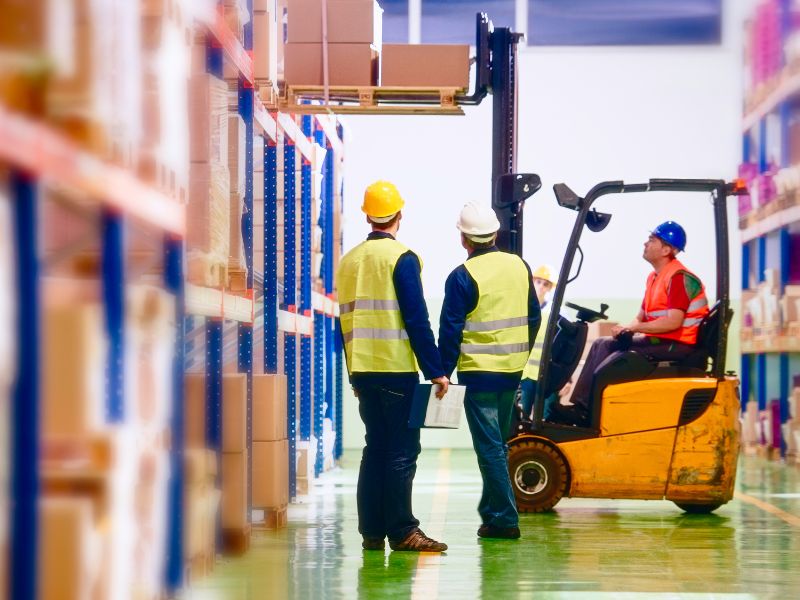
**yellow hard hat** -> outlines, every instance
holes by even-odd
[[[557,278],[555,274],[555,270],[550,265],[544,264],[538,267],[533,273],[533,277],[545,280],[549,282],[555,286],[557,282]]]
[[[384,180],[379,180],[368,186],[365,192],[362,207],[362,211],[371,218],[375,219],[379,219],[392,216],[401,210],[404,206],[404,201],[394,184]]]

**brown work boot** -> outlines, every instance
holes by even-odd
[[[419,529],[415,529],[403,540],[399,542],[390,540],[389,544],[392,550],[397,551],[426,552],[444,552],[449,547],[445,544],[432,539],[428,537]]]
[[[376,538],[364,536],[362,543],[362,548],[365,550],[381,550],[381,551],[385,549],[385,543],[383,538]]]

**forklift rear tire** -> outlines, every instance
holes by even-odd
[[[722,503],[693,503],[675,502],[677,507],[689,514],[709,514],[711,513],[722,505]]]
[[[537,440],[522,441],[510,447],[508,457],[509,471],[518,509],[522,513],[536,513],[550,511],[560,500],[567,491],[568,479],[568,467],[562,455],[552,446]]]

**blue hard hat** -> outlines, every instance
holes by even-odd
[[[677,223],[673,221],[666,221],[655,228],[651,233],[664,242],[676,248],[680,251],[684,251],[687,240],[685,230]]]

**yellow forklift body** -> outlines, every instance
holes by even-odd
[[[678,428],[674,452],[666,494],[666,499],[678,502],[712,501],[722,503],[729,501],[733,496],[740,445],[740,401],[738,391],[738,379],[731,377],[720,382],[713,403],[699,418]]]
[[[678,425],[680,413],[686,395],[690,390],[715,388],[718,382],[713,378],[676,378],[674,379],[655,379],[624,383],[608,386],[603,393],[600,426],[600,436],[609,436],[668,428],[674,428]]]
[[[671,456],[675,438],[675,427],[672,428],[595,438],[558,444],[568,462],[571,474],[571,486],[567,496],[578,497],[638,499],[660,499],[664,497]]]
[[[571,480],[568,496],[583,497],[645,499],[666,499],[681,502],[726,502],[732,497],[739,447],[739,403],[737,391],[738,380],[730,379],[720,382],[712,378],[677,378],[649,380],[612,385],[604,391],[601,415],[601,437],[557,444],[569,464]],[[680,413],[687,393],[696,390],[715,390],[714,399],[701,415],[684,425],[679,425]]]

